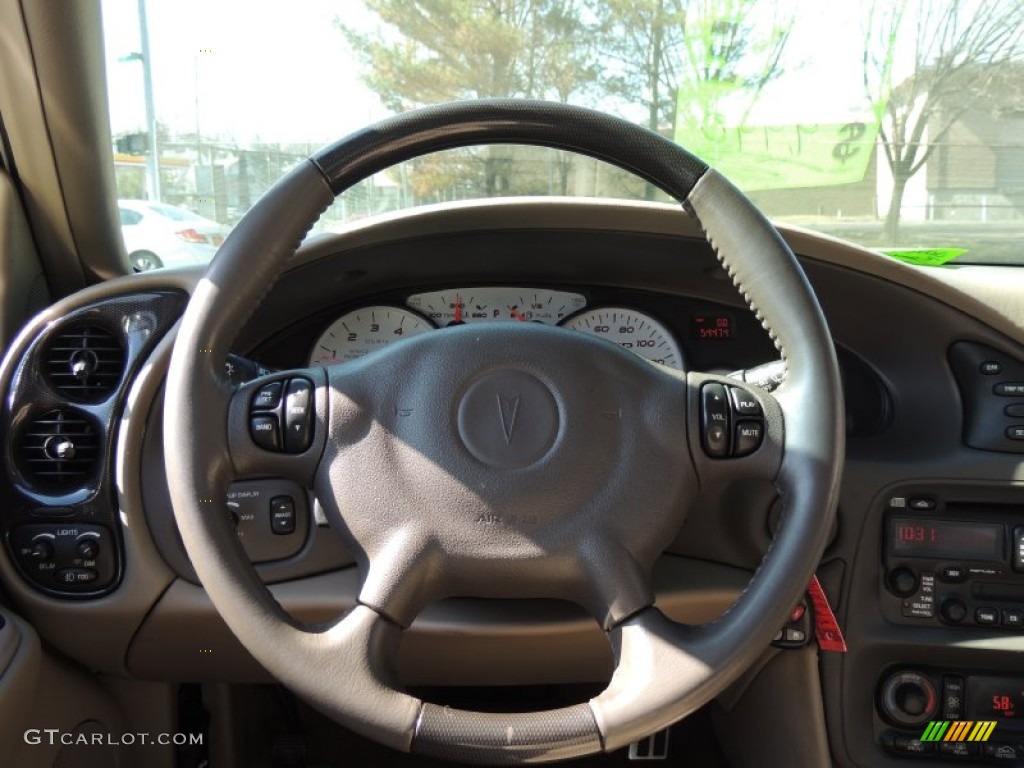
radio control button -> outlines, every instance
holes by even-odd
[[[1002,614],[1001,626],[1008,628],[1019,628],[1024,627],[1024,611],[1013,609],[1003,609]]]
[[[967,575],[966,569],[962,566],[954,565],[950,565],[944,567],[940,573],[940,579],[945,582],[950,583],[957,583],[962,582],[966,579]]]
[[[980,625],[996,625],[999,621],[999,612],[997,609],[989,607],[978,607],[975,612],[975,621]]]
[[[908,508],[918,511],[925,511],[934,510],[938,504],[934,498],[926,497],[915,497],[909,499],[907,504]]]
[[[958,624],[964,621],[967,617],[968,612],[965,604],[960,599],[954,598],[948,598],[942,604],[940,608],[940,614],[943,620],[949,623]]]
[[[908,568],[900,567],[889,572],[888,579],[888,585],[890,590],[895,594],[902,597],[906,597],[913,594],[917,591],[918,581],[916,574]]]
[[[1012,566],[1014,571],[1020,572],[1024,572],[1024,526],[1019,526],[1014,529],[1013,534]]]

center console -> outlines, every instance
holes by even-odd
[[[878,593],[883,617],[892,624],[963,634],[956,646],[969,647],[1024,633],[1024,505],[1011,503],[1004,497],[915,488],[888,496],[882,518],[882,566]],[[883,668],[876,689],[876,741],[892,755],[962,763],[1024,761],[1024,671],[934,665],[934,657],[928,666],[909,658]]]

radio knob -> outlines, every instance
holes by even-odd
[[[944,600],[940,607],[940,614],[943,620],[948,623],[957,624],[961,623],[967,618],[968,610],[963,601],[957,598],[949,598]]]
[[[910,568],[900,567],[889,572],[888,577],[888,585],[891,592],[900,597],[907,597],[917,592],[918,582],[917,575]]]
[[[907,671],[892,675],[885,681],[882,691],[882,709],[887,718],[895,724],[905,726],[916,726],[928,721],[934,716],[937,710],[937,695],[935,687],[929,678],[919,672]]]

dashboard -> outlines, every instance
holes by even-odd
[[[848,438],[838,522],[818,575],[847,639],[848,652],[813,655],[809,625],[799,641],[778,643],[770,654],[809,652],[823,738],[837,764],[854,766],[906,765],[912,756],[981,761],[1015,755],[1024,738],[1014,719],[1024,705],[1024,554],[1024,430],[1024,323],[1000,302],[1018,288],[1005,270],[972,290],[970,269],[952,281],[807,232],[784,230],[820,299],[835,340],[843,377]],[[171,512],[163,460],[163,383],[178,318],[201,276],[200,270],[168,270],[107,282],[62,301],[31,324],[14,345],[2,372],[7,470],[0,487],[5,555],[0,560],[4,586],[48,643],[92,669],[149,679],[249,682],[268,679],[214,613],[187,559]],[[269,371],[371,361],[379,348],[480,323],[539,323],[593,335],[673,370],[726,374],[769,389],[779,352],[693,225],[676,209],[657,205],[525,202],[456,206],[407,214],[308,241],[251,317],[228,362],[237,383]],[[583,612],[567,605],[498,605],[466,598],[433,606],[407,631],[399,659],[403,680],[418,685],[594,682],[606,680],[613,661],[599,631]],[[304,621],[328,620],[353,604],[358,580],[353,557],[329,528],[310,489],[272,477],[238,477],[222,507],[260,576],[284,606]],[[740,479],[719,490],[702,489],[697,509],[668,547],[653,576],[660,607],[679,621],[707,622],[726,610],[762,558],[780,521],[774,486]],[[929,719],[997,721],[990,743],[947,753],[918,738]],[[750,678],[744,695],[760,704],[760,716],[811,704],[777,700],[770,685]],[[777,716],[772,726],[798,743],[814,722]],[[958,694],[967,709],[945,707]]]

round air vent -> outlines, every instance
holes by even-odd
[[[33,485],[43,489],[57,489],[64,490],[85,485],[92,475],[99,458],[99,434],[93,422],[86,417],[68,409],[57,409],[33,418],[22,430],[17,457],[22,473]]]
[[[111,332],[99,326],[89,324],[75,326],[59,331],[49,343],[44,356],[44,369],[51,384],[56,390],[72,400],[80,402],[97,402],[104,399],[117,389],[124,372],[125,364],[125,353],[122,344]]]

